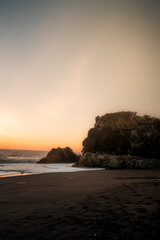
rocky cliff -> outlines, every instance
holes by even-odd
[[[90,167],[94,165],[101,167],[106,167],[110,168],[111,162],[115,161],[118,164],[116,168],[147,168],[147,166],[150,168],[158,167],[159,163],[158,159],[160,159],[160,119],[152,117],[146,115],[142,117],[138,116],[133,112],[118,112],[114,113],[106,114],[101,117],[96,117],[96,121],[94,127],[89,130],[87,138],[83,142],[83,148],[82,152],[83,154],[79,162],[78,166],[88,166]],[[134,162],[132,164],[126,163],[130,161]],[[122,163],[122,159],[126,160]],[[93,161],[95,163],[92,165]],[[149,159],[151,160],[144,160]]]
[[[38,163],[73,163],[78,161],[79,160],[79,156],[74,153],[69,147],[65,147],[67,148],[56,148],[58,149],[53,148],[47,155],[45,158],[41,159]]]

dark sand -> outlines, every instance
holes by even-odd
[[[40,240],[51,239],[56,240],[63,239],[68,240],[111,239],[126,239],[130,240],[149,239],[155,240],[160,238],[160,170],[106,170],[101,171],[97,171],[70,173],[57,173],[38,175],[23,176],[7,178],[0,178],[0,240],[14,239],[18,240],[35,239]]]

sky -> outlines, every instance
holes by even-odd
[[[0,148],[21,149],[49,150],[54,147],[70,147],[76,152],[80,152],[82,148],[82,142],[87,135],[88,130],[94,126],[95,116],[118,111],[133,111],[140,115],[145,114],[156,117],[160,117],[160,96],[159,92],[160,86],[160,26],[160,5],[158,0],[54,0],[14,0],[0,0]]]

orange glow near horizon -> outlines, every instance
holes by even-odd
[[[80,153],[82,149],[82,145],[74,142],[70,142],[70,144],[66,145],[65,141],[61,142],[62,143],[57,143],[55,144],[43,141],[38,140],[38,139],[32,142],[29,140],[23,139],[23,141],[21,137],[21,139],[17,139],[9,137],[3,136],[0,140],[0,149],[9,149],[26,150],[34,150],[45,151],[49,151],[53,148],[57,148],[60,147],[62,148],[69,147],[75,152]]]

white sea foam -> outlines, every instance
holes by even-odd
[[[32,174],[33,173],[40,173],[38,174],[46,173],[71,172],[85,171],[96,170],[102,170],[99,168],[80,168],[72,167],[72,164],[46,164],[28,163],[14,163],[12,164],[0,164],[0,176],[9,175],[19,174],[28,173]]]

